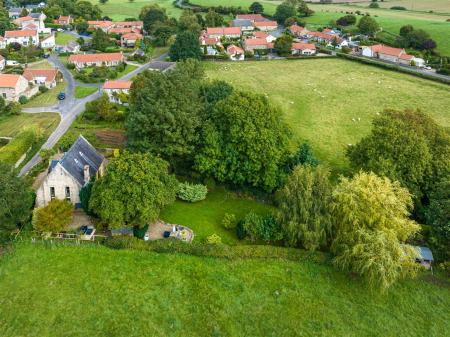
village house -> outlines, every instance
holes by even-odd
[[[141,32],[143,28],[143,21],[122,21],[120,22],[113,22],[114,29],[115,28],[129,28],[134,29],[139,31],[137,32]]]
[[[6,62],[5,58],[1,55],[0,56],[0,71],[1,71],[5,68]]]
[[[116,34],[121,35],[131,33],[140,33],[140,29],[134,28],[122,28],[116,27],[108,30],[108,34]]]
[[[104,83],[103,90],[108,96],[109,100],[113,103],[122,104],[121,98],[122,94],[128,95],[132,84],[132,81],[117,80],[109,80]]]
[[[407,54],[404,49],[397,48],[386,46],[387,45],[377,44],[379,45],[368,46],[362,47],[362,56],[373,58],[378,58],[385,61],[407,65],[411,65],[413,64],[418,67],[424,67],[425,61],[421,58],[416,58],[415,56]]]
[[[226,52],[229,57],[232,61],[243,61],[245,58],[245,53],[243,49],[233,44],[232,44],[227,47]]]
[[[220,52],[218,51],[224,49],[219,37],[210,38],[205,35],[202,35],[199,39],[201,47],[202,52],[207,55],[216,55]]]
[[[8,45],[12,43],[17,43],[23,46],[38,45],[39,45],[39,35],[37,31],[38,30],[17,30],[15,31],[5,31],[5,35],[6,45]]]
[[[238,14],[237,16],[236,14],[236,19],[241,20],[249,20],[253,23],[256,22],[269,21],[268,19],[264,17],[260,14]]]
[[[53,34],[50,35],[46,37],[40,42],[41,48],[46,49],[51,49],[55,47],[56,45],[55,35]]]
[[[292,45],[291,52],[292,50],[292,55],[314,55],[316,52],[316,48],[315,44],[309,43],[293,43]]]
[[[34,24],[34,20],[31,16],[27,15],[29,16],[21,17],[16,18],[18,19],[13,20],[13,23],[17,26],[22,29],[25,26],[29,24]]]
[[[7,42],[5,38],[1,36],[0,37],[0,49],[5,49],[7,46]]]
[[[278,27],[278,25],[276,21],[272,21],[266,20],[268,21],[255,21],[253,24],[254,27],[262,31],[272,31],[277,29]]]
[[[253,31],[254,29],[253,23],[251,20],[245,19],[236,19],[232,21],[231,25],[234,27],[239,27],[243,32],[248,31]]]
[[[80,135],[76,141],[60,160],[53,160],[50,165],[47,175],[42,183],[36,191],[36,207],[45,207],[49,202],[55,198],[68,201],[78,207],[80,206],[80,200],[79,196],[80,190],[93,178],[103,176],[106,165],[106,161],[84,137]]]
[[[45,27],[44,19],[45,21],[46,17],[47,16],[43,13],[30,13],[29,15],[24,17],[20,17],[14,20],[13,23],[23,30],[24,29],[33,29],[38,31],[38,33],[43,33],[45,34],[50,33],[51,29]]]
[[[254,52],[256,50],[262,50],[273,49],[273,43],[268,43],[266,39],[262,38],[248,38],[244,40],[243,45],[245,50]]]
[[[240,27],[208,27],[206,31],[206,36],[210,38],[219,38],[224,37],[232,39],[236,39],[241,37],[241,31]]]
[[[306,33],[306,36],[310,39],[317,42],[327,44],[327,46],[332,47],[338,48],[340,49],[345,46],[348,46],[348,41],[342,38],[338,35],[336,34],[332,34],[331,31],[327,33],[321,32],[311,31]]]
[[[22,12],[23,8],[17,7],[12,7],[8,9],[9,18],[13,20],[19,18]]]
[[[57,69],[30,69],[26,68],[23,75],[30,83],[40,86],[44,86],[50,89],[56,86],[58,81],[62,81],[62,77]]]
[[[56,45],[55,48],[58,52],[63,53],[72,53],[74,54],[79,53],[81,46],[75,41],[71,41],[64,45]]]
[[[119,33],[120,29],[131,29],[127,33],[135,32],[140,33],[143,28],[143,21],[128,21],[114,22],[106,20],[101,21],[88,21],[88,25],[89,25],[88,29],[93,30],[100,29],[107,33],[115,33],[122,34]],[[119,29],[118,31],[115,29]]]
[[[21,96],[29,98],[38,92],[38,87],[34,86],[30,86],[27,80],[24,76],[20,75],[12,74],[0,74],[0,95],[6,102],[18,101]]]
[[[298,38],[302,38],[306,37],[308,32],[310,32],[304,27],[300,26],[296,24],[295,24],[289,27],[289,29],[290,33],[296,37]]]
[[[107,67],[116,66],[125,61],[125,59],[122,53],[100,53],[98,54],[84,54],[70,55],[68,61],[70,63],[75,64],[76,68],[79,69],[91,66],[105,66]]]
[[[109,29],[113,28],[114,27],[113,22],[109,21],[87,21],[88,25],[89,25],[88,28],[90,30],[102,29],[101,30],[107,33]]]
[[[59,16],[59,18],[55,20],[54,21],[55,24],[61,25],[65,26],[70,25],[74,22],[73,18],[69,15],[70,16]]]
[[[251,35],[255,38],[260,38],[264,39],[269,43],[271,43],[275,41],[276,39],[277,38],[271,35],[261,31],[256,31],[258,32],[255,32]]]
[[[121,46],[125,48],[132,48],[136,46],[136,43],[137,41],[142,39],[144,37],[139,33],[128,33],[121,36]]]

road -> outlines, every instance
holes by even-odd
[[[30,108],[21,110],[27,113],[52,112],[58,112],[61,116],[61,121],[57,127],[42,146],[40,150],[53,148],[64,134],[66,133],[74,121],[85,109],[86,103],[98,99],[102,94],[100,90],[89,96],[82,99],[76,99],[74,93],[76,82],[70,72],[58,58],[52,56],[48,59],[52,63],[61,71],[67,83],[66,92],[66,100],[60,101],[57,106],[49,108],[50,107]],[[143,71],[147,69],[151,69],[161,71],[166,71],[174,67],[176,63],[163,61],[168,54],[164,54],[159,57],[146,63],[129,73],[118,79],[123,80],[129,80]],[[24,176],[36,165],[43,160],[37,152],[20,170],[19,176]]]

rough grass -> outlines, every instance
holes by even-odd
[[[28,66],[27,67],[31,69],[53,69],[54,67],[53,65],[48,62],[49,61],[45,60],[46,59],[42,60],[28,64]]]
[[[313,59],[309,60],[245,62],[241,63],[206,63],[206,70],[209,78],[225,80],[240,88],[267,95],[274,104],[280,107],[293,131],[296,144],[306,139],[310,141],[315,152],[321,160],[340,170],[345,170],[347,166],[344,155],[347,144],[354,144],[363,136],[369,133],[372,119],[380,112],[387,108],[409,109],[420,109],[429,114],[440,124],[446,127],[450,127],[450,91],[448,85],[438,83],[408,75],[365,65],[355,62],[337,59]]]
[[[108,16],[114,20],[117,21],[123,20],[127,18],[138,18],[142,7],[153,4],[157,4],[162,7],[166,9],[168,16],[178,17],[181,13],[181,9],[175,8],[172,4],[173,0],[136,0],[132,2],[125,0],[110,0],[105,4],[101,4],[96,0],[88,0],[92,3],[98,5],[102,11],[102,14]]]
[[[75,89],[74,94],[75,98],[80,99],[88,96],[96,92],[98,89],[97,87],[89,86],[76,86]]]
[[[67,85],[65,81],[58,83],[54,88],[50,89],[46,92],[38,95],[33,98],[22,107],[28,108],[35,107],[47,107],[52,106],[58,103],[57,95],[66,88],[66,84]]]
[[[97,245],[47,248],[37,245],[24,244],[16,246],[14,252],[0,259],[0,335],[9,337],[24,336],[54,337],[63,336],[170,336],[174,337],[205,336],[337,336],[356,337],[373,336],[420,337],[449,336],[448,319],[450,312],[450,292],[448,288],[421,280],[406,281],[396,285],[387,295],[368,291],[360,281],[335,271],[329,266],[308,261],[294,262],[279,260],[229,260],[122,250],[111,250]]]
[[[74,41],[77,39],[73,36],[62,32],[57,32],[55,38],[57,46],[58,45],[65,45],[72,41]]]
[[[253,211],[259,214],[266,214],[270,212],[272,208],[265,204],[241,197],[220,187],[218,187],[209,192],[206,199],[202,201],[194,203],[190,203],[178,200],[173,204],[165,209],[161,215],[162,220],[169,223],[183,225],[193,229],[196,241],[202,241],[208,236],[214,234],[219,235],[224,243],[231,244],[236,244],[238,241],[234,230],[227,230],[222,227],[221,223],[225,213],[231,213],[235,214],[237,219],[241,219],[248,213]]]
[[[60,119],[59,115],[55,113],[43,113],[29,114],[24,113],[14,116],[8,116],[0,118],[0,136],[7,137],[13,137],[24,130],[28,128],[37,129],[37,128],[44,132],[49,134],[58,124]]]

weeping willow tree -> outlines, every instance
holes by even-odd
[[[298,165],[294,168],[285,185],[278,193],[279,210],[278,217],[286,243],[291,246],[302,246],[307,249],[312,251],[327,246],[330,238],[331,228],[331,219],[330,208],[332,192],[332,186],[329,180],[330,173],[328,169],[322,166],[315,167]]]
[[[335,255],[334,262],[339,268],[357,273],[366,278],[372,287],[386,289],[396,281],[401,278],[414,275],[416,271],[416,266],[414,262],[417,252],[413,247],[404,243],[420,230],[418,224],[408,218],[413,205],[410,193],[397,182],[392,182],[387,178],[381,178],[372,173],[361,172],[351,179],[342,178],[339,184],[333,192],[333,212],[335,227],[332,250]]]

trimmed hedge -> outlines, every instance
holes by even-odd
[[[8,144],[0,149],[0,161],[2,161],[14,165],[20,158],[23,154],[27,152],[30,147],[32,146],[36,139],[36,133],[32,130],[28,130],[23,132],[18,135]]]
[[[159,253],[179,253],[202,257],[210,257],[230,259],[281,259],[295,261],[309,260],[320,263],[326,261],[328,258],[326,254],[318,252],[312,253],[301,249],[264,245],[241,245],[231,246],[223,244],[187,243],[174,239],[169,239],[150,241],[145,241],[130,237],[122,236],[124,237],[112,237],[105,240],[104,245],[113,249],[127,249],[147,251],[151,251]]]

